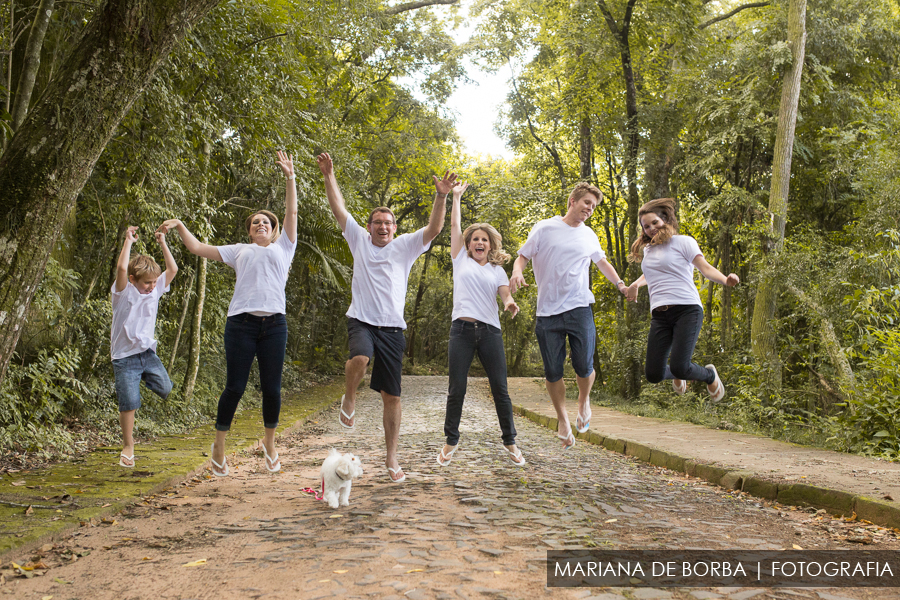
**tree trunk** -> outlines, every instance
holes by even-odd
[[[792,62],[784,77],[775,144],[769,207],[770,215],[767,234],[763,242],[763,251],[766,258],[756,295],[751,332],[752,351],[757,364],[767,366],[767,383],[774,389],[781,389],[781,365],[777,350],[774,330],[771,325],[775,312],[778,293],[778,281],[775,268],[783,245],[787,213],[792,154],[799,100],[806,41],[806,0],[790,0],[788,20],[788,40],[792,53]]]
[[[202,319],[205,300],[207,267],[207,258],[198,257],[194,310],[192,315],[189,354],[181,389],[181,396],[186,404],[190,401],[194,390],[200,362],[200,350],[202,327]],[[206,236],[201,240],[206,243]]]
[[[6,215],[0,222],[0,382],[5,375],[35,291],[43,276],[49,255],[58,238],[63,225],[97,160],[131,105],[179,40],[217,4],[218,0],[107,0],[86,28],[80,41],[11,140],[0,160],[0,214]]]
[[[410,322],[410,330],[408,342],[407,355],[409,359],[410,365],[414,365],[416,356],[415,349],[418,326],[418,315],[421,302],[423,296],[426,288],[425,281],[432,254],[430,248],[425,255],[425,259],[419,281],[416,297]]]
[[[30,31],[26,45],[22,71],[18,80],[12,112],[12,122],[13,130],[17,130],[24,120],[28,111],[40,63],[43,42],[54,7],[55,0],[41,0]]]
[[[191,303],[191,288],[193,287],[197,272],[193,271],[188,285],[186,286],[182,312],[179,321],[174,342],[172,346],[169,360],[167,366],[167,370],[170,374],[173,369],[177,354],[185,322]]]

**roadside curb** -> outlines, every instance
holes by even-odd
[[[27,553],[46,543],[61,539],[81,527],[81,522],[106,518],[117,514],[129,506],[142,502],[145,498],[177,485],[204,472],[210,466],[210,459],[198,456],[202,461],[186,465],[184,470],[152,484],[135,495],[121,500],[109,502],[108,506],[93,508],[78,509],[76,520],[57,521],[50,525],[35,526],[32,534],[26,533],[20,538],[12,538],[4,535],[4,547],[0,552],[0,563],[7,563],[16,554]],[[343,384],[314,385],[299,393],[306,393],[315,387],[324,392],[321,399],[311,404],[307,413],[290,423],[278,428],[276,439],[291,433],[313,420],[318,418],[333,406],[339,397],[327,392],[329,387],[334,387],[337,392],[343,389]],[[233,445],[229,452],[231,454],[252,449],[256,443],[246,443]],[[210,425],[205,425],[181,435],[188,435],[201,429],[207,429]]]
[[[730,490],[741,491],[753,496],[789,505],[822,509],[836,516],[850,516],[855,513],[858,519],[885,527],[900,528],[900,504],[871,498],[825,487],[769,478],[744,469],[736,469],[717,464],[702,462],[632,440],[618,438],[593,431],[579,433],[572,427],[575,437],[614,452],[639,459],[644,462],[705,480],[710,483]],[[512,409],[516,413],[557,433],[559,420],[514,404]]]

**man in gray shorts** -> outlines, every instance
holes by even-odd
[[[537,222],[518,253],[510,280],[510,292],[526,285],[522,272],[529,261],[533,260],[536,284],[538,288],[536,332],[543,362],[547,389],[558,416],[559,426],[558,435],[565,449],[571,448],[575,442],[565,405],[565,384],[562,378],[565,358],[565,342],[568,337],[579,393],[576,429],[583,433],[589,429],[591,414],[589,394],[596,375],[593,366],[596,337],[596,330],[590,305],[595,301],[590,289],[589,268],[591,261],[624,295],[626,287],[614,268],[606,259],[596,233],[584,224],[602,198],[602,192],[595,186],[583,182],[576,185],[569,196],[566,214]]]
[[[420,230],[394,238],[397,227],[393,212],[387,207],[376,208],[370,214],[365,228],[361,227],[349,213],[335,177],[332,159],[326,152],[315,158],[323,175],[328,202],[348,244],[354,260],[351,304],[347,313],[350,356],[345,368],[346,386],[341,402],[340,424],[348,429],[354,426],[356,391],[364,376],[369,362],[374,359],[370,387],[381,394],[383,402],[383,422],[386,445],[386,466],[392,481],[401,482],[407,478],[399,464],[397,455],[401,417],[401,382],[402,360],[406,342],[403,331],[406,327],[404,311],[409,273],[415,260],[429,248],[431,242],[442,230],[446,212],[446,198],[456,181],[456,175],[448,172],[441,178],[433,176],[436,187],[436,194],[428,225]]]

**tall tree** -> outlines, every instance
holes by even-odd
[[[51,253],[67,217],[101,153],[129,108],[180,39],[217,4],[219,0],[109,0],[98,11],[53,81],[17,131],[0,159],[0,213],[7,216],[0,224],[0,382],[4,376],[21,333],[24,320]]]
[[[777,297],[779,292],[778,277],[775,267],[784,244],[785,227],[787,218],[791,165],[806,45],[806,0],[790,0],[788,19],[788,41],[791,51],[791,62],[785,69],[778,118],[769,202],[769,217],[763,251],[766,256],[766,266],[761,275],[756,297],[751,332],[752,351],[757,363],[766,365],[769,383],[777,389],[781,384],[781,366],[776,345],[775,331],[771,326],[771,321],[775,313]]]

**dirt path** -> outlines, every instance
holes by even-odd
[[[861,589],[824,590],[676,589],[546,589],[546,550],[564,548],[646,548],[777,549],[782,548],[833,549],[851,547],[847,534],[867,536],[877,549],[900,549],[900,544],[891,531],[841,521],[819,514],[780,510],[752,497],[733,494],[582,442],[563,453],[552,432],[517,417],[518,442],[529,464],[523,469],[512,465],[501,445],[495,413],[483,382],[472,382],[463,415],[461,446],[449,467],[441,468],[434,460],[441,446],[446,377],[409,377],[404,380],[404,410],[400,460],[409,478],[402,484],[390,484],[385,468],[380,403],[370,390],[363,391],[357,407],[357,429],[349,434],[337,424],[337,407],[316,422],[281,439],[282,473],[266,474],[261,457],[250,453],[227,456],[233,474],[226,478],[198,477],[122,513],[111,522],[84,526],[62,543],[46,545],[38,554],[49,569],[40,577],[7,579],[0,587],[0,598],[106,599],[321,598],[578,598],[794,598],[895,598],[895,590]],[[353,487],[349,507],[333,510],[299,490],[319,484],[319,466],[331,446],[360,456],[366,474]]]

